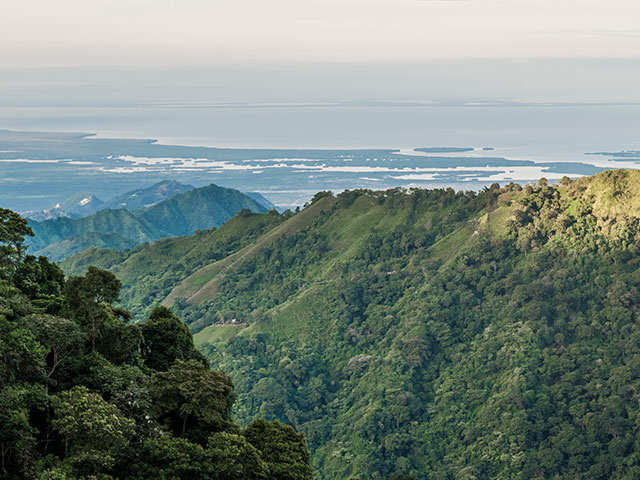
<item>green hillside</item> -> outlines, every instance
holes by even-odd
[[[394,474],[410,474],[422,479],[640,478],[640,326],[638,322],[640,229],[640,171],[610,171],[559,186],[495,186],[478,194],[439,190],[345,192],[335,197],[319,193],[310,206],[292,216],[256,215],[251,218],[270,218],[264,229],[212,260],[192,265],[163,285],[155,301],[172,307],[191,327],[196,345],[233,378],[238,396],[234,415],[244,425],[257,415],[286,421],[305,433],[319,479],[379,479]],[[93,261],[117,273],[124,265],[112,251],[90,251],[70,259],[78,269]],[[204,248],[223,231],[210,232],[207,242],[191,236],[166,245],[165,257],[178,256],[181,240]],[[140,258],[159,255],[158,245],[139,247]],[[123,280],[131,298],[139,294],[132,276]],[[137,262],[138,274],[147,275],[142,261]]]
[[[176,196],[145,209],[135,212],[139,218],[163,229],[168,235],[163,236],[190,235],[197,230],[219,226],[234,216],[236,212],[245,209],[255,212],[267,212],[266,208],[248,196],[237,190],[220,187],[213,184],[206,187],[198,188]]]
[[[126,210],[103,210],[85,217],[74,219],[67,217],[62,217],[42,222],[30,222],[30,225],[36,235],[27,241],[27,245],[38,253],[42,249],[48,246],[89,232],[100,233],[115,233],[136,243],[141,243],[162,237],[162,229]]]
[[[82,252],[92,247],[98,247],[108,249],[112,249],[120,251],[134,247],[138,242],[122,236],[116,233],[98,233],[90,230],[79,235],[72,236],[46,246],[38,251],[38,255],[43,255],[53,261],[56,261],[74,254]]]
[[[153,308],[159,304],[190,272],[219,259],[225,258],[261,236],[265,232],[282,222],[287,217],[279,215],[244,213],[233,218],[217,229],[203,230],[192,236],[161,239],[151,244],[137,246],[127,251],[120,251],[98,248],[91,248],[79,255],[75,255],[62,261],[61,264],[67,273],[73,275],[83,274],[91,265],[111,270],[124,284],[120,295],[121,299],[137,320],[143,320]]]
[[[36,235],[25,242],[33,255],[45,255],[54,260],[60,260],[92,246],[121,250],[139,244],[156,240],[162,238],[193,234],[197,230],[220,226],[242,209],[257,212],[266,212],[266,208],[237,190],[211,185],[178,194],[147,208],[131,211],[122,208],[115,210],[105,209],[88,216],[80,218],[62,217],[41,222],[30,221],[30,225]],[[139,191],[141,197],[148,199],[166,194],[167,189],[174,191],[191,187],[164,183]]]

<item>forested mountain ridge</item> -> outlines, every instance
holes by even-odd
[[[256,415],[285,420],[306,434],[319,478],[382,478],[391,474],[411,474],[423,479],[494,478],[638,478],[640,474],[640,396],[640,327],[638,323],[640,227],[640,171],[615,170],[550,187],[545,180],[534,186],[494,186],[478,194],[438,190],[353,191],[338,195],[318,194],[310,206],[293,215],[254,215],[272,220],[263,232],[207,263],[188,265],[180,282],[175,276],[162,284],[165,300],[191,326],[198,347],[232,376],[238,393],[236,417],[244,424]],[[111,269],[121,268],[110,251],[94,250],[68,260],[80,270],[88,258]],[[150,245],[124,260],[144,272],[143,260],[161,255],[158,246]],[[162,277],[159,271],[148,271],[150,283]],[[135,285],[126,285],[130,298],[137,295]],[[222,229],[208,233],[213,239]]]
[[[121,299],[137,320],[143,320],[154,307],[161,303],[175,285],[179,284],[189,273],[212,262],[226,257],[260,237],[264,233],[285,220],[286,215],[268,214],[257,214],[244,212],[228,221],[218,229],[202,230],[193,236],[161,239],[149,245],[139,245],[128,251],[118,251],[110,249],[92,248],[79,255],[75,255],[61,262],[66,272],[74,275],[84,273],[89,266],[95,265],[112,271],[123,283]]]
[[[237,190],[224,188],[215,185],[194,189],[188,186],[158,184],[159,193],[152,189],[146,189],[143,196],[148,199],[154,198],[153,193],[166,194],[164,186],[177,191],[184,187],[188,189],[185,193],[177,194],[154,205],[133,211],[121,208],[115,210],[105,209],[81,218],[62,217],[41,222],[30,221],[30,225],[36,236],[27,240],[27,244],[35,255],[45,255],[54,260],[59,260],[92,246],[98,246],[117,249],[129,248],[134,245],[167,237],[192,234],[197,230],[221,225],[238,211],[245,209],[257,212],[266,212],[266,208],[251,198]],[[132,195],[121,198],[121,202],[136,202],[135,191]],[[98,240],[96,234],[105,234]]]

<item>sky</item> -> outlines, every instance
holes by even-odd
[[[521,58],[640,58],[640,3],[636,0],[71,0],[16,0],[1,2],[0,11],[0,61],[4,67],[189,65],[210,66],[223,62],[244,64],[259,63],[420,61],[442,59]]]
[[[7,0],[0,2],[0,106],[118,105],[135,103],[192,102],[282,102],[450,100],[471,99],[570,102],[639,102],[637,86],[640,82],[640,6],[639,0],[56,0]]]

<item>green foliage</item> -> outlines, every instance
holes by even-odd
[[[42,395],[37,388],[26,384],[5,385],[0,391],[0,459],[2,472],[5,477],[13,469],[27,469],[34,460],[34,452],[36,445],[36,436],[38,432],[29,422],[30,418],[29,411],[32,407],[36,406]]]
[[[44,480],[92,478],[105,480],[119,478],[267,479],[267,465],[260,453],[241,435],[230,414],[235,395],[230,379],[221,372],[209,370],[209,363],[194,347],[190,330],[165,307],[154,309],[147,324],[130,324],[131,314],[117,305],[121,283],[112,273],[91,266],[85,275],[65,278],[59,267],[44,258],[24,257],[5,251],[0,260],[13,265],[0,280],[0,479],[29,478]],[[5,223],[7,237],[19,243],[24,222]]]
[[[210,311],[232,310],[245,326],[207,326],[195,336],[197,342],[233,379],[239,395],[235,413],[244,425],[255,415],[287,421],[305,434],[320,478],[383,478],[398,474],[422,478],[634,478],[639,474],[636,419],[640,411],[636,372],[638,327],[640,227],[639,172],[624,171],[576,180],[563,187],[544,185],[500,189],[494,186],[476,195],[441,191],[419,192],[349,192],[339,196],[334,210],[316,215],[314,221],[276,238],[212,281],[216,287],[183,309],[187,318],[213,319]],[[199,331],[202,320],[192,326]]]
[[[236,427],[231,420],[231,410],[235,397],[230,379],[222,372],[210,370],[199,362],[194,360],[184,361],[178,360],[168,371],[155,373],[150,384],[150,392],[154,401],[157,417],[166,424],[176,436],[186,436],[197,442],[204,443],[207,437],[212,433],[223,431],[234,431]]]
[[[255,480],[273,478],[268,475],[267,465],[261,458],[259,452],[241,435],[219,432],[210,436],[205,447],[195,444],[183,438],[164,436],[146,440],[140,450],[139,454],[129,467],[127,478],[138,479],[159,478],[163,479],[226,480]]]
[[[640,190],[640,172],[613,171],[555,186],[544,184],[487,188],[477,194],[442,190],[357,191],[322,197],[297,214],[239,216],[219,229],[141,247],[130,253],[90,252],[72,263],[83,272],[92,258],[111,269],[124,284],[123,299],[147,314],[160,303],[185,316],[196,335],[196,343],[229,377],[188,356],[192,346],[169,310],[156,310],[147,327],[126,325],[127,315],[113,305],[69,291],[62,310],[52,318],[9,278],[0,284],[1,380],[11,382],[4,401],[7,421],[27,443],[27,457],[7,452],[6,471],[18,478],[25,470],[78,477],[90,470],[119,478],[311,478],[307,441],[318,478],[525,479],[549,478],[596,479],[639,478],[640,306]],[[79,445],[65,453],[63,435],[52,428],[50,400],[81,385],[135,425],[125,449],[100,446],[100,454],[114,458],[110,466],[76,462]],[[97,312],[95,343],[86,342],[51,373],[53,345],[42,338],[32,319],[70,318],[90,340],[94,329],[89,312]],[[152,359],[142,336],[113,334],[123,327],[148,334],[151,346],[166,334],[166,343]],[[156,361],[169,367],[155,372],[148,366]],[[21,393],[22,385],[34,385],[33,394]],[[107,344],[126,345],[119,355]],[[88,292],[87,279],[75,281]]]
[[[92,309],[101,303],[105,302],[110,304],[118,301],[118,294],[122,286],[120,281],[111,273],[94,267],[89,267],[86,274],[81,277],[70,277],[67,282],[65,294],[73,311],[87,311]]]
[[[33,236],[34,234],[31,228],[27,225],[27,221],[16,213],[8,209],[0,208],[0,278],[6,278],[11,275],[22,259],[24,248],[25,236]]]
[[[320,191],[315,194],[310,203],[313,204],[317,202],[321,199],[326,197],[330,197],[333,195],[331,191]]]
[[[55,418],[52,422],[52,426],[64,439],[65,456],[68,460],[81,474],[94,475],[105,469],[112,467],[118,458],[122,455],[134,433],[135,422],[121,414],[117,407],[106,402],[100,395],[91,392],[85,387],[79,386],[63,392],[51,399]]]
[[[139,246],[127,252],[117,252],[112,250],[92,249],[66,260],[62,264],[67,272],[73,275],[83,275],[91,265],[112,271],[124,284],[120,295],[124,306],[131,311],[137,321],[144,321],[155,307],[184,279],[185,275],[209,264],[225,258],[250,244],[266,232],[286,219],[285,215],[253,215],[242,217],[235,217],[217,229],[203,231],[193,236],[174,239],[164,239],[146,246]]]
[[[65,278],[63,270],[56,264],[50,262],[46,257],[40,256],[39,258],[29,255],[19,265],[12,279],[16,287],[25,295],[39,308],[44,310],[48,313],[58,313],[62,307],[61,296]]]
[[[47,364],[44,373],[49,379],[61,363],[76,355],[81,354],[84,348],[85,334],[77,323],[66,319],[46,314],[34,314],[24,318],[24,323],[35,336],[36,340],[44,347],[48,349]]]
[[[253,422],[244,430],[243,434],[247,441],[257,449],[268,466],[269,478],[276,480],[311,480],[313,476],[309,455],[303,435],[295,432],[292,427],[284,425],[277,421],[271,422],[261,419]]]
[[[0,385],[13,384],[20,381],[34,381],[40,377],[45,367],[45,357],[47,350],[37,341],[36,336],[32,331],[0,316],[0,360]]]
[[[225,432],[220,432],[214,434],[209,437],[207,447],[207,454],[213,464],[217,466],[217,478],[220,480],[234,480],[239,479],[254,480],[272,478],[276,478],[269,468],[268,458],[263,459],[260,453],[244,436]]]
[[[64,291],[68,306],[76,321],[82,325],[89,327],[92,350],[98,348],[102,353],[120,355],[132,354],[139,346],[134,342],[123,342],[122,340],[132,340],[130,333],[136,334],[131,329],[121,325],[117,317],[119,312],[111,307],[111,304],[118,301],[118,295],[122,284],[112,273],[90,266],[85,276],[71,277],[67,280]],[[121,341],[114,343],[114,338]],[[125,351],[120,351],[124,347]]]
[[[177,360],[202,359],[208,367],[207,362],[195,348],[193,344],[193,338],[187,326],[166,307],[157,307],[150,315],[148,321],[141,325],[141,330],[144,340],[143,359],[146,366],[157,371],[166,371]]]
[[[202,446],[191,442],[184,438],[178,438],[171,436],[162,436],[158,438],[151,438],[145,441],[134,461],[129,465],[127,478],[143,480],[154,478],[170,480],[179,480],[184,479],[201,480],[216,478],[215,466],[209,460]]]

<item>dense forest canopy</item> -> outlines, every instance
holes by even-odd
[[[98,479],[252,479],[311,480],[312,470],[304,436],[278,421],[255,420],[243,429],[231,417],[236,396],[232,382],[225,373],[210,368],[209,361],[194,347],[192,335],[183,322],[165,307],[155,308],[144,323],[132,324],[130,313],[118,305],[121,282],[111,273],[91,266],[85,275],[66,278],[60,267],[43,257],[25,256],[24,237],[33,234],[25,219],[7,209],[0,210],[0,478],[52,480],[89,478]]]

